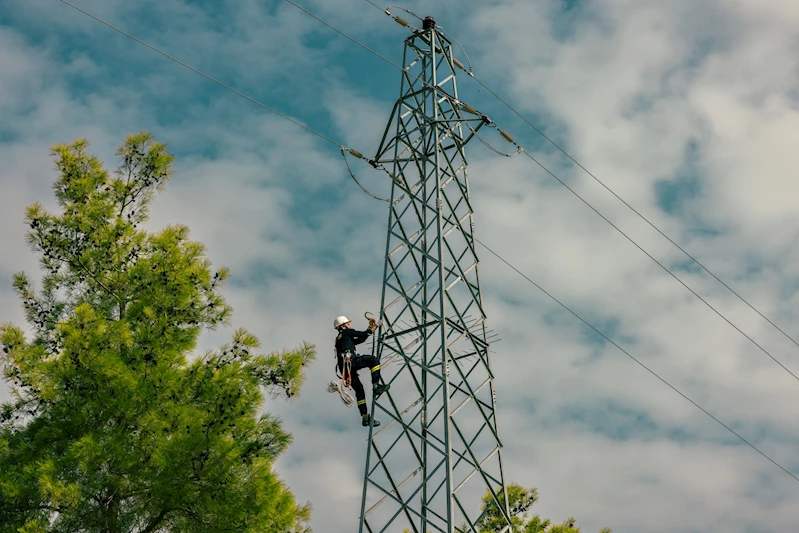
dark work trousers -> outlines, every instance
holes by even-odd
[[[364,387],[360,380],[357,372],[362,369],[369,368],[371,372],[371,379],[373,386],[379,382],[380,378],[380,364],[376,357],[369,355],[354,355],[351,359],[351,374],[352,386],[356,393],[357,405],[361,415],[366,415],[367,411]],[[339,369],[343,374],[343,357],[339,356]]]

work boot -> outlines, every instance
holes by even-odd
[[[366,427],[370,425],[370,419],[372,427],[375,427],[380,426],[380,422],[376,420],[371,420],[371,416],[367,414],[362,416],[362,426]]]
[[[387,384],[378,384],[374,386],[373,391],[374,397],[377,398],[383,393],[389,389],[391,385]]]

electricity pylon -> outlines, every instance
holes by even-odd
[[[376,342],[385,381],[391,384],[390,390],[373,402],[372,414],[383,421],[382,427],[370,428],[359,532],[475,532],[488,518],[481,513],[483,495],[488,491],[494,504],[492,525],[499,531],[511,530],[496,416],[496,401],[489,355],[489,338],[478,273],[478,258],[464,147],[490,119],[458,100],[455,61],[450,42],[429,16],[405,43],[401,91],[373,163],[393,168],[381,310],[382,325]]]

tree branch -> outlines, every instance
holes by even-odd
[[[116,299],[119,305],[120,311],[120,319],[122,318],[121,313],[123,309],[124,305],[123,301],[119,296],[96,277],[80,260],[77,256],[73,255],[72,254],[72,258],[76,261],[78,265],[88,276],[111,296]]]
[[[156,528],[160,526],[160,524],[166,516],[170,511],[169,509],[163,509],[147,526],[146,528],[141,531],[141,533],[152,533]]]
[[[124,211],[128,204],[127,202],[128,192],[128,188],[130,183],[130,179],[132,175],[132,171],[128,165],[127,172],[127,176],[125,182],[124,188],[125,192],[120,202],[121,204],[120,210],[117,218],[122,218]]]

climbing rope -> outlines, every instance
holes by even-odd
[[[340,380],[331,380],[327,386],[327,391],[330,393],[338,393],[340,396],[343,403],[348,407],[350,407],[354,404],[355,400],[347,391],[347,389],[351,389],[352,375],[351,358],[345,358]]]
[[[347,407],[351,407],[355,403],[355,399],[347,392],[340,381],[336,380],[332,380],[328,383],[327,390],[330,393],[335,393],[337,392],[340,396],[342,401]]]

